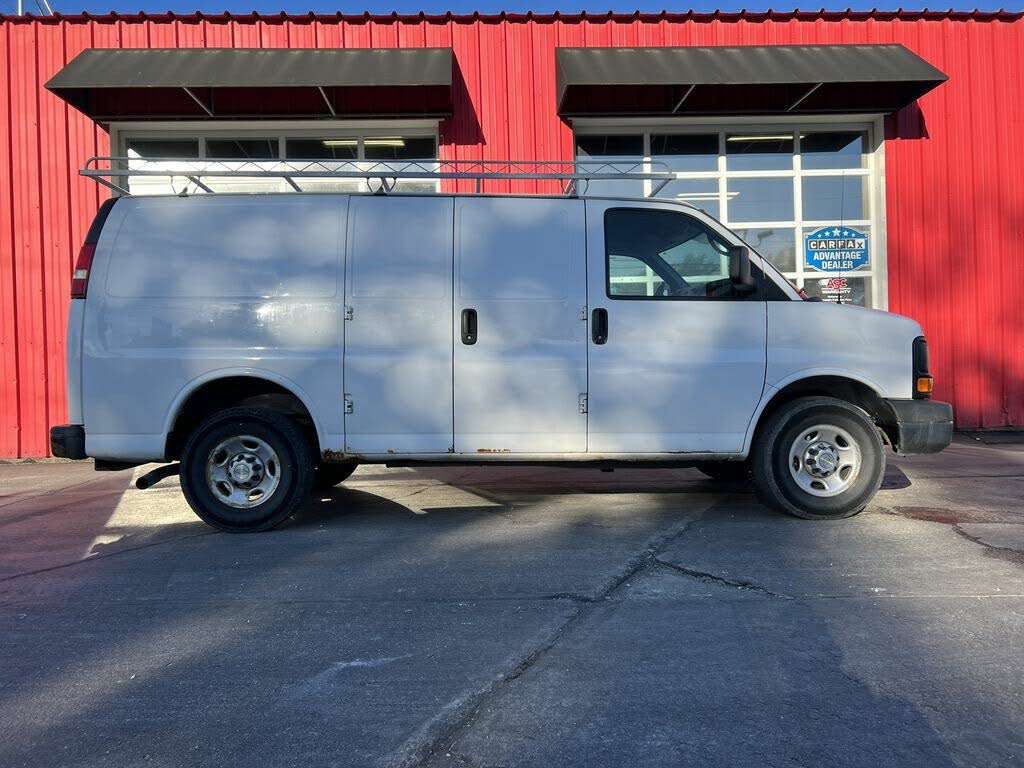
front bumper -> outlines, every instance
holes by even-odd
[[[50,430],[50,449],[53,456],[61,458],[76,459],[83,459],[87,458],[85,450],[85,435],[84,426],[79,424],[53,426]]]
[[[884,399],[885,411],[880,422],[883,429],[890,440],[896,453],[904,455],[938,453],[951,443],[953,428],[953,416],[951,404],[926,400],[906,400]]]

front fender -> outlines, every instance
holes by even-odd
[[[752,444],[753,436],[764,412],[773,399],[782,391],[795,384],[826,378],[844,380],[867,387],[881,399],[883,398],[881,388],[878,382],[858,372],[840,368],[821,367],[805,369],[794,373],[776,382],[766,383],[760,400],[748,425],[744,440],[743,449],[744,455],[748,455]],[[815,386],[815,394],[827,394],[827,389]],[[823,382],[822,387],[828,387]]]

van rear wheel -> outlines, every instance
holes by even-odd
[[[182,454],[181,484],[186,500],[199,517],[212,526],[227,532],[252,532],[269,530],[290,517],[311,492],[314,470],[309,442],[298,426],[286,415],[268,409],[240,407],[219,412],[206,419],[189,437]]]
[[[884,446],[875,425],[862,410],[844,401],[827,397],[805,397],[787,404],[771,415],[758,431],[752,451],[752,467],[759,496],[768,506],[804,519],[840,519],[855,515],[862,511],[880,487],[885,468]]]

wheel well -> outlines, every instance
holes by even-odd
[[[294,419],[307,435],[315,455],[319,456],[319,442],[314,422],[307,408],[296,395],[284,387],[264,379],[246,376],[232,376],[218,379],[205,383],[191,393],[179,409],[167,438],[166,456],[169,460],[178,459],[190,434],[201,422],[216,412],[238,406],[260,407],[286,414]]]
[[[858,381],[838,376],[815,376],[793,382],[779,390],[771,399],[759,417],[757,429],[761,427],[773,413],[786,404],[798,398],[812,396],[823,396],[839,399],[861,408],[878,424],[884,419],[886,412],[885,405],[880,395],[868,385]],[[890,438],[882,428],[883,439],[890,443]]]

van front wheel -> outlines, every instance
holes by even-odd
[[[199,517],[212,526],[227,532],[253,532],[271,529],[291,516],[311,492],[314,467],[308,440],[297,425],[286,415],[268,409],[240,407],[223,411],[208,418],[189,437],[182,454],[181,484],[186,500]]]
[[[758,431],[752,451],[752,467],[759,496],[770,507],[806,519],[838,519],[853,516],[862,511],[880,487],[885,467],[884,447],[878,431],[868,416],[859,408],[840,400],[827,397],[805,397],[787,404],[771,415]]]

